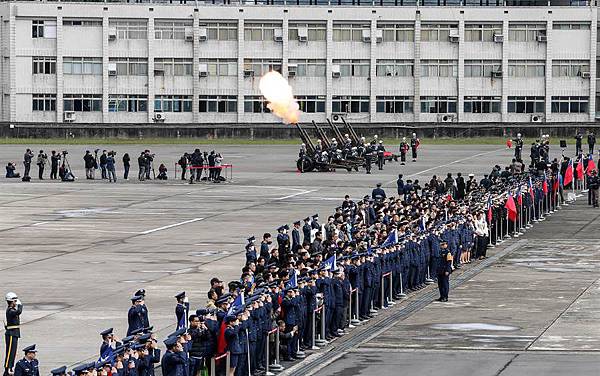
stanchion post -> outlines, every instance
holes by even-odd
[[[381,298],[380,300],[382,309],[387,309],[387,307],[385,305],[385,274],[382,274],[381,277],[381,289],[380,294]]]
[[[406,295],[403,290],[402,275],[402,273],[400,273],[400,282],[399,280],[400,284],[400,291],[399,295],[401,298],[406,297]]]
[[[390,270],[389,275],[389,301],[391,305],[395,304],[395,302],[393,300],[393,274]]]
[[[356,293],[356,296],[354,302],[354,318],[351,318],[351,321],[354,326],[360,325],[360,320],[358,319],[359,315],[359,295],[358,288],[353,289],[355,290],[351,290]]]

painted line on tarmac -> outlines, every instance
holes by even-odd
[[[201,218],[196,218],[189,220],[172,224],[144,231],[139,234],[145,235],[159,231],[160,231],[187,224],[203,220],[205,218],[199,217]]]
[[[317,191],[316,189],[314,190],[309,190],[301,192],[300,192],[282,197],[274,199],[277,201],[279,201],[291,198],[302,195],[310,193]]]
[[[496,149],[489,151],[476,154],[463,158],[444,164],[432,167],[415,173],[405,176],[407,178],[419,176],[430,171],[449,166],[458,163],[474,158],[485,155],[490,154],[496,153],[503,150],[507,150],[505,146],[504,148]],[[397,179],[395,179],[385,183],[385,185],[391,184],[397,181]]]

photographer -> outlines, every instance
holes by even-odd
[[[180,159],[179,158],[178,164],[181,168],[182,172],[181,176],[181,180],[186,180],[186,174],[187,170],[188,160],[190,158],[188,153],[186,151]]]
[[[109,182],[114,182],[115,184],[117,180],[116,176],[115,165],[116,162],[114,157],[116,153],[114,151],[110,151],[112,152],[109,152],[107,157],[106,160],[106,169],[108,173],[108,176]]]
[[[216,348],[216,332],[212,332],[207,325],[207,323],[213,315],[207,315],[211,312],[207,310],[199,310],[199,313],[204,313],[208,316],[200,315],[190,315],[189,320],[190,327],[188,331],[191,336],[191,347],[189,353],[190,358],[193,362],[193,368],[190,373],[192,375],[196,375],[201,369],[208,369],[210,374],[210,358],[214,355]]]
[[[130,157],[128,153],[125,153],[122,158],[124,171],[124,177],[123,175],[124,180],[128,180],[129,171],[130,169]]]
[[[167,180],[168,178],[167,173],[167,169],[165,165],[164,164],[160,164],[159,169],[159,174],[157,177],[158,180]]]
[[[56,151],[52,150],[50,160],[51,158],[51,168],[50,179],[53,180],[57,180],[58,171],[59,163],[61,159],[61,155],[56,153]]]
[[[146,161],[145,154],[143,151],[138,158],[138,165],[139,169],[138,178],[140,181],[144,181],[146,176]]]
[[[99,159],[100,162],[101,174],[102,179],[107,179],[107,157],[108,159],[107,151],[103,149],[102,154]]]
[[[86,179],[91,180],[95,179],[94,178],[95,172],[95,159],[93,155],[91,154],[89,150],[87,150],[83,158],[86,174]]]
[[[43,180],[44,169],[48,159],[48,157],[44,152],[43,150],[40,150],[38,155],[36,164],[38,165],[38,176],[39,180]]]
[[[221,180],[222,164],[223,159],[220,153],[217,153],[215,157],[215,166],[214,171],[215,169],[214,175],[215,183],[220,183]]]
[[[16,168],[14,162],[9,162],[6,167],[6,178],[19,178],[20,176],[20,174],[16,172],[15,173]]]
[[[148,180],[150,180],[150,171],[154,171],[153,166],[153,162],[155,155],[156,154],[151,154],[149,150],[145,150],[145,155],[144,153],[145,161],[145,170],[146,176],[144,177]],[[155,175],[154,178],[156,178]]]
[[[24,178],[27,177],[28,179],[29,175],[32,161],[32,159],[34,156],[33,152],[28,148],[25,153],[24,156],[24,162],[23,160],[24,166]]]

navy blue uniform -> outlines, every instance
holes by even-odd
[[[168,349],[164,355],[161,362],[162,376],[188,376],[186,370],[186,360],[183,352],[174,352]]]
[[[14,376],[39,376],[39,363],[37,359],[33,359],[32,361],[28,361],[27,359],[23,358],[16,363],[14,369]]]
[[[451,254],[447,247],[441,250],[441,259],[437,269],[438,285],[439,290],[440,294],[440,300],[447,301],[449,292],[449,276],[452,271],[452,263],[453,259]]]

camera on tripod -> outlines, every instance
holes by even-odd
[[[68,154],[68,151],[67,150],[63,150],[62,152],[61,150],[61,154],[64,156]]]

